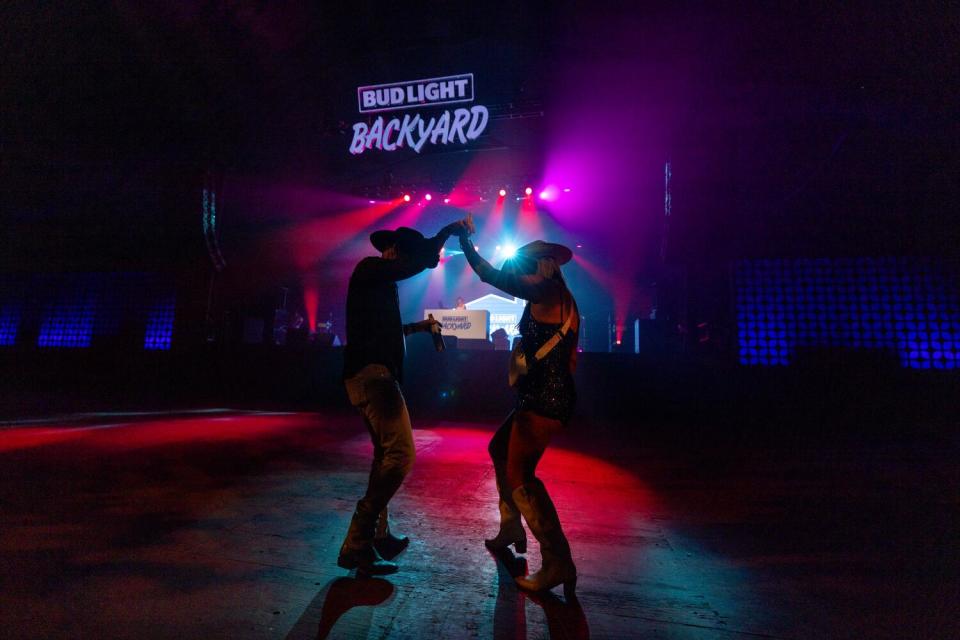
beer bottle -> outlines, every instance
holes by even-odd
[[[436,351],[440,352],[445,350],[445,344],[441,332],[441,328],[439,324],[435,323],[430,325],[430,332]],[[428,320],[434,320],[433,314],[428,314]]]

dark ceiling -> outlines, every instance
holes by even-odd
[[[958,193],[958,110],[960,19],[956,5],[930,3],[888,7],[798,3],[760,3],[733,13],[676,6],[661,9],[593,6],[582,3],[441,3],[413,8],[388,3],[226,2],[7,3],[0,11],[5,215],[11,216],[4,241],[12,248],[14,236],[62,236],[58,243],[33,242],[26,250],[7,252],[23,263],[81,252],[93,245],[111,261],[131,258],[117,243],[130,246],[155,233],[174,239],[194,221],[170,193],[208,170],[356,191],[388,179],[398,183],[455,179],[471,160],[469,153],[352,157],[346,153],[357,85],[473,71],[488,103],[504,114],[544,114],[500,123],[486,142],[539,166],[548,139],[579,101],[590,102],[569,80],[596,69],[621,68],[624,118],[654,118],[657,136],[627,142],[647,146],[651,158],[672,160],[675,176],[676,250],[688,260],[763,252],[850,252],[862,244],[871,252],[954,252],[960,243],[954,218]],[[169,248],[161,243],[154,250],[158,261]]]

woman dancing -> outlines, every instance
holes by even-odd
[[[460,245],[470,265],[482,280],[506,293],[528,301],[521,318],[519,328],[529,372],[518,381],[516,406],[492,438],[488,449],[494,465],[501,520],[499,534],[484,542],[491,551],[500,551],[512,544],[519,553],[526,552],[526,535],[520,519],[521,514],[541,546],[542,568],[532,575],[515,578],[520,588],[541,592],[563,583],[566,596],[574,596],[577,572],[555,508],[544,485],[535,475],[536,467],[553,435],[570,420],[576,399],[573,376],[576,363],[579,323],[578,307],[561,274],[560,266],[571,259],[573,253],[564,246],[538,240],[521,247],[502,270],[496,269],[478,254],[468,236],[474,225],[469,216],[460,229]]]

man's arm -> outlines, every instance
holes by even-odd
[[[410,335],[414,333],[424,332],[428,332],[432,331],[432,326],[435,325],[442,327],[441,323],[434,319],[431,317],[431,318],[424,320],[406,324],[403,325],[403,331],[404,335]]]
[[[431,238],[427,238],[419,249],[411,254],[401,254],[395,259],[390,260],[373,257],[365,259],[357,266],[353,277],[362,282],[394,282],[406,279],[415,275],[428,268],[435,268],[439,262],[439,252],[443,245],[453,232],[461,226],[461,222],[455,222],[446,226]]]
[[[426,239],[420,252],[418,258],[424,262],[427,268],[435,268],[439,262],[439,255],[440,251],[450,236],[457,232],[464,224],[460,221],[456,221],[445,226],[434,236]]]

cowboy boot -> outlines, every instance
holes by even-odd
[[[345,539],[341,547],[337,562],[338,566],[345,569],[357,569],[359,575],[382,575],[394,573],[398,570],[398,566],[394,563],[384,560],[378,552],[373,543],[375,528],[375,519],[359,506],[353,516]]]
[[[500,470],[496,472],[496,481],[499,497],[500,529],[494,538],[484,540],[485,547],[494,552],[501,551],[512,544],[518,553],[526,553],[527,542],[526,533],[521,522],[520,513],[509,494],[505,495],[503,488],[507,485],[502,481]]]
[[[391,560],[402,552],[409,544],[410,540],[408,536],[401,535],[399,536],[392,534],[388,513],[388,509],[386,506],[378,516],[373,540],[373,544],[377,552],[385,559]]]
[[[542,566],[540,570],[528,576],[515,578],[519,587],[531,591],[539,591],[548,590],[563,583],[565,596],[574,598],[577,574],[570,552],[569,544],[564,534],[555,508],[542,482],[535,478],[533,481],[517,488],[511,496],[526,521],[531,531],[540,543],[542,559]]]

